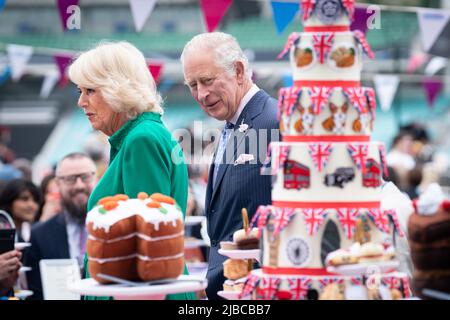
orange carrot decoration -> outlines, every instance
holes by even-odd
[[[153,201],[146,204],[147,207],[152,208],[159,208],[161,206],[160,202],[156,201],[153,200]]]
[[[147,199],[148,198],[148,194],[145,192],[139,192],[137,196],[138,199],[143,200]]]
[[[103,203],[103,205],[104,209],[109,210],[107,211],[112,210],[118,206],[118,202],[113,200],[111,201],[110,201]]]
[[[113,196],[106,196],[108,197],[104,197],[99,200],[98,203],[100,205],[104,204],[104,203],[115,199],[114,198]]]
[[[123,200],[127,200],[130,198],[127,195],[123,194],[118,194],[114,196],[114,200],[119,201]]]
[[[166,196],[160,193],[155,193],[150,196],[150,198],[153,200],[155,200],[159,202],[167,203],[173,205],[175,204],[175,200],[172,198],[168,196]]]

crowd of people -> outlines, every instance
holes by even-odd
[[[31,246],[23,251],[15,250],[0,254],[0,296],[11,296],[18,280],[20,267],[26,265],[33,269],[26,274],[26,284],[33,293],[32,299],[43,299],[39,267],[39,260],[72,258],[78,261],[84,277],[89,277],[86,255],[87,233],[85,227],[86,214],[103,197],[120,193],[134,197],[143,190],[149,194],[157,192],[173,197],[186,215],[204,215],[208,220],[209,253],[205,258],[209,264],[207,276],[209,285],[206,291],[209,299],[218,299],[217,293],[224,280],[222,264],[226,258],[218,253],[220,241],[230,240],[234,232],[242,226],[240,210],[245,207],[251,215],[259,205],[271,204],[271,177],[260,175],[261,162],[250,166],[233,166],[225,163],[227,142],[243,123],[257,131],[264,129],[278,129],[277,115],[277,101],[253,83],[249,64],[238,43],[232,36],[222,33],[211,33],[196,36],[185,46],[181,58],[185,81],[194,99],[208,116],[225,123],[210,167],[194,163],[187,165],[182,161],[173,161],[173,151],[179,145],[161,121],[163,113],[161,100],[142,53],[129,43],[103,43],[79,56],[69,68],[69,79],[78,87],[80,95],[77,105],[84,111],[94,130],[102,132],[108,137],[110,158],[105,160],[88,153],[78,152],[65,155],[55,166],[55,170],[36,185],[31,180],[31,166],[29,162],[15,158],[13,151],[2,144],[0,150],[0,208],[6,213],[0,216],[0,228],[16,228],[16,242],[30,242]],[[390,169],[389,178],[413,199],[419,195],[424,185],[438,179],[440,172],[434,163],[432,144],[425,130],[414,125],[402,128],[394,139],[386,160]],[[194,299],[193,293],[169,295],[168,299]],[[270,139],[260,146],[267,150]],[[185,158],[179,147],[178,159]]]

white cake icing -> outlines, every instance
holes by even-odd
[[[125,201],[118,201],[119,205],[115,208],[104,213],[101,213],[102,205],[98,205],[88,212],[86,220],[86,224],[92,222],[94,230],[97,229],[103,229],[108,233],[111,227],[111,226],[120,221],[134,215],[138,215],[143,218],[145,222],[153,224],[157,231],[160,223],[170,223],[175,226],[177,220],[182,220],[183,218],[182,212],[174,205],[165,203],[161,203],[161,207],[168,211],[163,214],[159,208],[149,208],[146,204],[153,201],[149,199],[144,200],[136,199],[129,199]]]

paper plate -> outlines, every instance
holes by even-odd
[[[218,252],[220,254],[228,257],[232,259],[254,259],[258,261],[259,263],[260,257],[260,249],[244,250],[229,250],[219,249]]]
[[[382,261],[378,262],[373,262],[353,264],[345,265],[334,267],[331,266],[327,267],[327,271],[333,273],[344,275],[364,275],[364,274],[368,275],[378,273],[388,273],[396,270],[399,265],[399,261]]]

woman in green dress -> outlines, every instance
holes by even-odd
[[[80,95],[78,102],[79,107],[83,109],[93,128],[102,132],[109,137],[110,149],[110,161],[109,166],[90,196],[87,209],[91,210],[101,198],[118,194],[125,194],[132,198],[136,198],[138,193],[142,191],[148,194],[159,193],[173,197],[185,213],[188,193],[188,175],[181,148],[161,121],[162,109],[160,96],[142,53],[138,49],[126,42],[103,43],[79,56],[69,68],[69,79],[78,86]],[[193,299],[195,294],[189,293],[168,295],[167,299]]]

